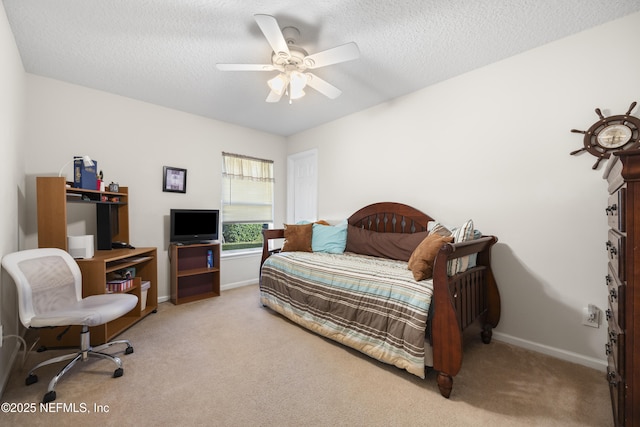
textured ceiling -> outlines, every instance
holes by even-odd
[[[640,0],[479,0],[317,0],[313,2],[275,0],[2,0],[26,71],[32,73],[280,135],[290,135],[367,108],[510,56],[640,10]],[[298,44],[311,54],[353,41],[359,45],[360,59],[317,69],[313,73],[342,90],[340,98],[330,100],[312,89],[306,90],[307,95],[291,105],[284,99],[275,105],[264,101],[269,91],[265,81],[277,72],[229,72],[216,69],[215,63],[269,63],[271,50],[252,16],[257,13],[273,15],[282,27],[293,26],[301,30]]]

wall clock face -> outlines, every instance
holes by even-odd
[[[632,137],[633,133],[630,127],[624,124],[613,124],[604,128],[597,136],[597,143],[602,147],[606,149],[615,149],[623,146],[629,142]]]
[[[601,118],[586,131],[572,129],[571,132],[584,134],[583,143],[584,147],[569,154],[573,155],[585,151],[597,157],[598,159],[592,168],[596,169],[602,159],[606,159],[613,153],[623,150],[640,148],[640,119],[630,115],[631,111],[635,108],[637,102],[633,102],[626,113],[627,114],[607,117],[603,116],[599,108],[595,109],[596,114]]]

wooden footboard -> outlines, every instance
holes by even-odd
[[[439,372],[437,381],[442,395],[448,398],[451,392],[454,376],[459,372],[462,363],[463,341],[463,330],[479,319],[482,323],[482,340],[486,343],[491,342],[492,328],[498,325],[500,314],[500,299],[498,289],[490,265],[490,248],[498,241],[495,236],[485,236],[476,240],[454,244],[445,244],[440,250],[435,260],[433,277],[434,295],[434,309],[431,321],[431,338],[433,349],[433,368]],[[478,252],[476,267],[450,277],[447,274],[447,261]]]

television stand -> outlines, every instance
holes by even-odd
[[[203,243],[181,242],[183,243],[171,243],[169,250],[171,269],[170,285],[171,301],[176,305],[212,297],[220,296],[220,244],[211,242]],[[212,267],[207,267],[208,251],[211,251]]]

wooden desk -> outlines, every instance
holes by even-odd
[[[106,286],[106,281],[114,278],[116,272],[128,268],[135,268],[134,286],[124,292],[138,296],[138,303],[133,310],[121,317],[105,324],[90,328],[91,338],[91,345],[99,345],[112,339],[137,322],[156,310],[158,305],[157,282],[157,249],[152,247],[144,248],[104,250],[96,251],[94,258],[76,260],[82,272],[82,279],[83,297],[107,293]],[[41,329],[40,334],[40,343],[46,347],[55,347],[80,346],[80,326],[73,326],[60,340],[56,337],[66,328]],[[150,287],[147,292],[146,306],[144,310],[141,309],[141,281],[150,281]]]

